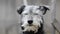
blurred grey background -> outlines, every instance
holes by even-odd
[[[0,34],[6,34],[6,29],[15,24],[20,22],[20,17],[16,10],[17,10],[17,7],[21,7],[19,6],[23,5],[23,0],[0,0]],[[47,24],[51,23],[53,19],[51,18],[55,17],[59,23],[60,21],[60,0],[56,0],[56,13],[54,12],[55,10],[53,10],[53,13],[52,11],[50,12],[51,11],[47,12],[47,13],[44,17],[45,21]],[[51,0],[28,0],[29,3],[27,4],[32,5],[38,5],[42,4],[49,5],[50,7],[51,3],[52,5]],[[9,34],[18,34],[17,30],[17,26],[14,26],[10,32],[9,30]],[[53,14],[57,14],[55,15],[57,16],[53,15]],[[48,28],[49,28],[49,27],[48,26]]]

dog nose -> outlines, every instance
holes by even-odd
[[[31,24],[33,23],[33,20],[28,20],[28,23]]]
[[[21,29],[24,30],[24,27],[22,25]]]

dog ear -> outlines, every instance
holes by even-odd
[[[48,9],[49,11],[49,8],[45,6],[40,6],[40,10],[43,11],[43,15],[45,15],[47,11]]]
[[[22,6],[18,9],[17,10],[18,13],[20,14],[24,11],[25,5]]]

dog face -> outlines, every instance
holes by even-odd
[[[21,20],[22,24],[21,22],[21,27],[24,32],[26,31],[30,31],[28,32],[33,31],[36,33],[41,26],[42,22],[43,24],[43,18],[42,20],[43,16],[44,15],[45,15],[47,10],[49,10],[47,7],[43,6],[22,6],[18,11],[18,12],[22,17],[22,22]]]

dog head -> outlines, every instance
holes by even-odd
[[[22,7],[17,10],[17,11],[22,17],[22,22],[21,20],[22,24],[21,22],[21,27],[24,32],[26,31],[30,31],[28,32],[33,31],[36,33],[41,26],[42,22],[43,24],[43,18],[42,20],[43,16],[44,15],[45,15],[47,11],[48,10],[50,9],[44,6],[28,6],[22,5],[24,6],[20,6]]]

